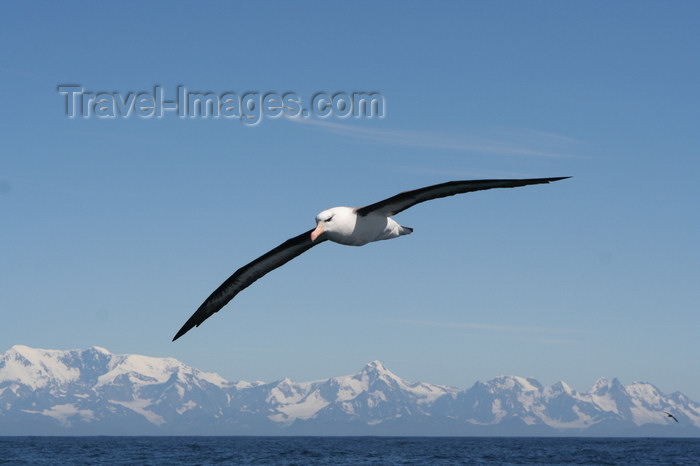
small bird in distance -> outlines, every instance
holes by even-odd
[[[668,412],[664,411],[664,412],[667,416],[668,417],[672,419],[677,423],[679,423],[678,419],[672,414]]]

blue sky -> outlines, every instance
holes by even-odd
[[[562,379],[584,391],[600,376],[655,383],[665,393],[679,390],[700,401],[698,279],[700,275],[699,146],[699,5],[694,2],[535,2],[221,3],[4,3],[0,17],[0,100],[0,271],[1,351],[15,344],[61,349],[102,346],[113,352],[168,356],[234,380],[273,380],[288,376],[299,381],[348,374],[375,358],[404,378],[463,387],[503,374],[535,377],[547,385]],[[363,206],[404,190],[456,179],[574,176],[552,185],[482,192],[421,204],[397,216],[397,221],[416,230],[411,236],[352,249],[327,242],[260,280],[202,325],[173,344],[170,338],[206,297],[235,270],[290,237],[312,228],[315,214],[333,205]],[[255,127],[224,118],[67,118],[60,84],[76,84],[90,92],[150,92],[159,84],[170,98],[181,84],[194,91],[296,93],[307,103],[316,92],[373,91],[385,97],[385,117],[369,119],[308,117],[303,122],[265,118]]]

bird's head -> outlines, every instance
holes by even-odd
[[[322,211],[316,217],[317,226],[311,233],[311,240],[314,241],[325,232],[332,240],[335,235],[342,235],[351,233],[354,228],[356,215],[354,209],[346,207],[336,207]]]

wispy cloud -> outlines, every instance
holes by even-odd
[[[2,178],[0,178],[0,195],[7,195],[11,193],[12,189],[12,187],[10,181],[6,179]]]
[[[514,326],[509,326],[486,324],[473,323],[453,322],[425,321],[423,320],[392,320],[392,322],[403,324],[426,326],[476,329],[503,332],[516,332],[539,333],[581,333],[581,331],[576,329],[540,327]]]
[[[582,142],[570,137],[549,132],[528,129],[492,131],[479,134],[466,132],[457,134],[432,131],[404,130],[371,127],[307,118],[289,118],[289,120],[351,139],[394,145],[471,152],[490,155],[559,158],[571,158],[580,156],[571,152],[575,147],[580,146]]]
[[[407,325],[468,329],[486,331],[488,333],[480,332],[480,336],[486,338],[504,338],[548,344],[571,344],[576,341],[561,334],[579,334],[584,332],[575,329],[540,327],[514,326],[508,326],[487,324],[456,322],[446,322],[415,320],[391,320],[391,322]],[[503,334],[508,332],[508,336]]]
[[[425,166],[402,164],[380,164],[384,167],[409,173],[415,173],[425,175],[432,175],[458,178],[462,179],[477,178],[524,178],[531,177],[532,173],[528,172],[509,170],[497,170],[478,168],[467,168],[457,170],[453,168],[436,168],[432,166]]]
[[[74,188],[70,187],[66,187],[59,190],[61,193],[81,197],[92,197],[90,198],[99,197],[122,198],[138,198],[142,196],[138,193],[127,191],[104,191]]]

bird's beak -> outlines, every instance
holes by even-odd
[[[316,228],[312,231],[310,236],[312,241],[315,241],[324,231],[323,223],[322,222],[318,222]]]

